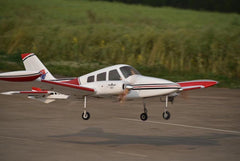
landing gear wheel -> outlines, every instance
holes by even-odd
[[[166,111],[167,112],[163,112],[163,118],[166,120],[170,119],[170,115],[171,117],[170,112]]]
[[[140,115],[140,119],[143,121],[145,121],[149,118],[148,117],[147,113],[143,113]]]
[[[90,117],[90,113],[88,112],[86,112],[86,115],[83,111],[82,116],[83,121],[84,120],[88,120]]]

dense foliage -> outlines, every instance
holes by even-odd
[[[24,68],[20,59],[20,53],[31,52],[35,52],[53,73],[71,76],[78,76],[99,68],[118,63],[124,63],[132,65],[139,69],[144,74],[161,77],[177,81],[181,80],[205,78],[219,80],[223,86],[239,87],[240,83],[240,16],[237,14],[228,14],[176,9],[166,7],[162,8],[145,7],[138,5],[128,5],[120,3],[99,2],[82,0],[76,1],[54,0],[49,1],[47,0],[36,1],[28,0],[13,0],[9,1],[0,1],[0,70],[14,70]]]
[[[164,6],[168,6],[186,9],[203,10],[211,11],[228,12],[235,12],[240,13],[240,1],[238,0],[102,0],[104,1],[117,2],[121,2],[129,4],[139,4],[152,6],[157,7]]]

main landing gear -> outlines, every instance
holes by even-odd
[[[88,120],[90,118],[90,114],[91,113],[87,112],[86,108],[88,107],[86,105],[87,97],[88,96],[84,96],[84,110],[82,114],[82,119],[84,120]]]
[[[166,96],[166,106],[164,107],[164,111],[162,115],[165,120],[166,120],[170,119],[171,115],[169,111],[167,111],[168,101],[168,96]],[[140,115],[140,119],[143,121],[146,121],[148,118],[148,114],[147,116],[148,111],[146,107],[146,103],[144,102],[144,98],[143,100],[144,112]]]

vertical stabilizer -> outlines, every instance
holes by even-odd
[[[27,53],[25,54],[21,54],[22,59],[25,67],[26,71],[34,71],[41,72],[42,74],[41,79],[48,80],[54,80],[55,78],[53,76],[43,64],[34,53]]]

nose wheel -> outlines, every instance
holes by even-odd
[[[165,120],[169,120],[171,116],[170,112],[168,110],[167,112],[168,100],[168,96],[166,96],[166,106],[164,107],[164,111],[162,115]]]
[[[140,118],[142,121],[146,121],[148,118],[148,114],[147,116],[148,109],[147,111],[146,105],[143,99],[144,112],[140,115]]]
[[[165,120],[166,120],[170,119],[170,115],[171,117],[170,112],[166,111],[162,113],[164,114],[162,115]]]
[[[148,117],[147,113],[143,113],[140,115],[140,119],[143,121],[145,121],[149,118]]]

